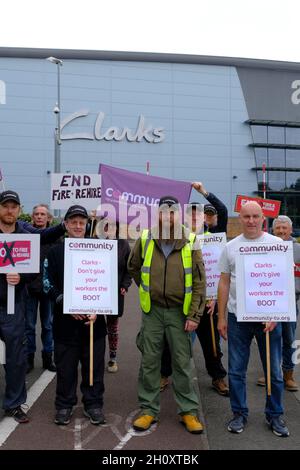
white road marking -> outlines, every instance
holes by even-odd
[[[28,392],[26,404],[28,405],[28,409],[30,409],[43,392],[53,379],[56,374],[47,370],[41,374],[41,375],[37,381],[32,385]],[[13,418],[9,417],[4,417],[0,423],[0,447],[3,445],[13,431],[15,430],[19,423],[16,422]],[[21,425],[26,427],[26,424]]]

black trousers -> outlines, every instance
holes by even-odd
[[[220,347],[220,337],[217,328],[217,323],[218,319],[217,314],[217,307],[216,305],[213,317],[216,343],[217,357],[214,357],[210,321],[210,316],[207,312],[207,308],[205,308],[201,321],[196,331],[199,340],[202,348],[206,367],[208,373],[212,378],[214,380],[224,378],[227,374],[221,360],[223,354]],[[161,375],[167,377],[172,376],[171,357],[169,347],[165,337],[165,344],[162,356],[161,365]]]
[[[4,365],[5,373],[6,385],[3,403],[3,409],[11,409],[19,406],[25,403],[27,396],[25,384],[26,371],[27,367],[27,356],[25,330],[25,311],[24,302],[15,302],[15,314],[7,314],[6,307],[0,306],[0,338],[5,342],[6,356],[6,364]]]
[[[94,365],[93,386],[89,386],[89,342],[86,337],[81,339],[79,343],[75,345],[66,344],[61,342],[54,341],[54,358],[57,369],[57,381],[55,405],[56,409],[61,409],[70,408],[76,405],[77,400],[78,366],[81,362],[81,373],[82,379],[80,388],[82,393],[82,401],[86,409],[103,407],[104,381],[105,336],[94,340]]]

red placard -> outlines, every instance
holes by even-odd
[[[14,267],[16,263],[26,260],[30,259],[31,255],[31,246],[30,241],[26,240],[22,241],[18,241],[8,242],[4,241],[0,241],[0,267],[4,267],[10,265]]]
[[[256,201],[262,208],[263,213],[265,217],[276,218],[279,214],[281,205],[281,201],[258,198],[240,195],[239,194],[236,198],[235,208],[235,212],[240,212],[242,206],[247,202],[252,201]]]

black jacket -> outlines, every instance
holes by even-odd
[[[64,343],[77,345],[81,341],[82,337],[85,341],[89,341],[89,327],[84,324],[87,320],[75,320],[72,315],[63,313],[63,302],[56,303],[59,297],[63,293],[64,287],[64,241],[51,248],[44,263],[44,275],[43,277],[44,291],[54,302],[53,331],[53,336],[55,341]],[[106,327],[104,315],[98,315],[94,325],[94,336],[95,340],[106,335]]]
[[[124,239],[119,239],[118,242],[118,317],[122,316],[124,311],[124,296],[120,294],[120,288],[124,288],[128,290],[132,282],[131,277],[128,272],[127,268],[127,264],[130,252],[130,247],[128,241]]]
[[[209,232],[212,233],[227,232],[228,215],[228,211],[226,207],[213,193],[209,193],[207,197],[206,198],[209,202],[209,203],[213,205],[217,211],[218,215],[218,221],[217,226],[212,228],[208,228]]]

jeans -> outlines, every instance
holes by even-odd
[[[297,324],[296,322],[282,322],[282,366],[283,371],[288,371],[294,369],[295,365],[292,360],[293,353],[295,352],[295,348],[292,347],[292,343],[293,343],[295,339],[295,335]],[[296,313],[298,317],[298,306],[296,301]]]
[[[25,323],[26,327],[27,349],[27,354],[35,353],[36,349],[36,329],[38,306],[39,305],[40,309],[41,331],[41,337],[43,349],[43,352],[48,353],[53,353],[53,347],[52,322],[53,319],[52,302],[48,297],[41,293],[42,294],[29,294],[26,300],[26,318]]]
[[[229,367],[228,371],[231,406],[233,413],[239,413],[246,417],[248,416],[248,411],[246,393],[246,373],[249,360],[251,343],[254,336],[256,338],[262,364],[266,377],[266,348],[265,333],[263,332],[264,326],[258,322],[237,322],[235,314],[228,312],[228,349]],[[279,322],[276,327],[270,334],[270,350],[271,372],[271,397],[267,396],[267,389],[266,392],[266,399],[265,412],[268,417],[275,417],[283,414],[282,400],[283,388],[283,381],[281,369],[282,347],[281,339],[282,335],[281,325]]]
[[[24,301],[15,302],[15,314],[7,314],[6,307],[0,305],[0,338],[4,341],[6,350],[6,364],[4,364],[6,385],[3,401],[3,409],[13,409],[25,403],[27,395],[26,391],[25,382],[27,364],[26,355],[25,323],[24,320]]]

